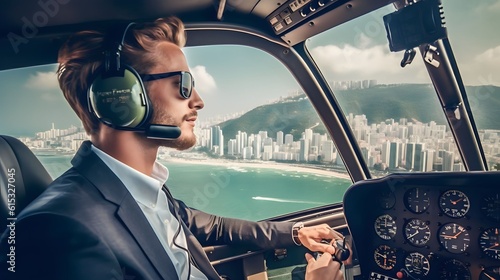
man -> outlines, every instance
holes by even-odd
[[[182,150],[192,147],[196,140],[193,130],[198,112],[205,105],[195,88],[182,48],[185,42],[183,24],[179,19],[172,17],[145,24],[129,25],[121,31],[114,31],[106,35],[96,31],[86,31],[75,34],[63,45],[59,53],[59,83],[65,97],[81,120],[91,140],[83,143],[72,161],[73,167],[53,182],[50,187],[18,216],[16,227],[16,260],[15,273],[3,269],[0,273],[1,279],[220,279],[201,247],[224,244],[265,249],[301,244],[313,251],[327,252],[317,260],[308,255],[307,279],[343,279],[338,263],[330,260],[335,248],[319,243],[323,239],[337,239],[342,236],[325,225],[306,227],[287,222],[252,222],[214,216],[188,207],[182,202],[173,198],[165,185],[169,171],[156,160],[158,148],[164,146]],[[2,248],[1,262],[4,267],[6,254]],[[1,243],[4,249],[7,237],[4,233]]]

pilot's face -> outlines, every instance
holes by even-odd
[[[153,124],[174,125],[180,127],[182,133],[178,139],[161,141],[161,145],[175,148],[181,150],[188,149],[196,144],[196,137],[194,133],[194,128],[198,110],[204,107],[204,103],[197,91],[193,87],[191,96],[187,99],[180,95],[180,75],[176,75],[171,77],[148,82],[148,93],[153,105]],[[157,65],[150,70],[148,74],[153,74],[178,71],[189,71],[188,65],[184,54],[179,47],[171,43],[165,42],[159,44],[156,51],[157,59]]]

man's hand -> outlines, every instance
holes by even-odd
[[[308,263],[306,270],[305,280],[342,280],[344,279],[342,271],[340,269],[340,263],[332,260],[332,256],[329,252],[325,252],[316,260],[311,254],[307,253],[305,256]]]
[[[327,252],[331,255],[334,255],[335,249],[332,245],[328,244],[321,243],[322,240],[334,240],[343,239],[343,235],[336,231],[332,229],[326,224],[322,224],[320,225],[305,227],[301,228],[298,232],[298,237],[302,245],[311,251],[316,252]]]

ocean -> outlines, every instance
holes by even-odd
[[[340,202],[347,188],[352,184],[350,180],[338,177],[315,174],[307,172],[289,171],[280,169],[237,167],[222,165],[215,165],[191,164],[183,162],[167,162],[159,160],[169,169],[169,178],[166,182],[174,197],[183,201],[190,206],[209,213],[229,217],[256,221],[284,214],[334,203]],[[70,166],[71,155],[56,155],[38,157],[53,178],[57,177],[67,170]]]

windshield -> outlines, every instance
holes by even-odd
[[[323,73],[348,119],[366,162],[374,175],[379,176],[389,172],[414,171],[464,171],[464,166],[440,104],[422,60],[418,53],[411,64],[401,68],[400,63],[403,58],[403,52],[392,53],[389,49],[386,33],[382,17],[394,11],[394,7],[390,5],[316,36],[307,41],[307,47]],[[475,81],[464,78],[467,90],[473,101],[473,110],[477,125],[480,130],[490,164],[497,162],[498,150],[498,118],[483,118],[482,116],[498,115],[498,106],[493,105],[500,101],[500,92],[497,87],[487,85],[498,84],[495,80],[494,67],[499,67],[493,62],[483,70],[480,64],[473,67],[470,63],[484,59],[498,48],[498,39],[487,40],[488,32],[465,32],[462,28],[465,13],[472,4],[462,6],[456,1],[445,1],[444,8],[451,43],[454,48],[462,49],[457,56],[460,69],[463,69],[460,58],[465,55],[464,64],[467,74],[475,73],[475,78],[485,77]],[[468,44],[471,33],[484,35],[472,44]],[[474,12],[479,14],[481,9],[475,7]],[[483,97],[485,93],[489,93],[487,98],[491,104]],[[490,28],[481,20],[487,31]],[[476,30],[481,30],[480,26],[475,26]],[[489,40],[487,46],[482,43]]]

